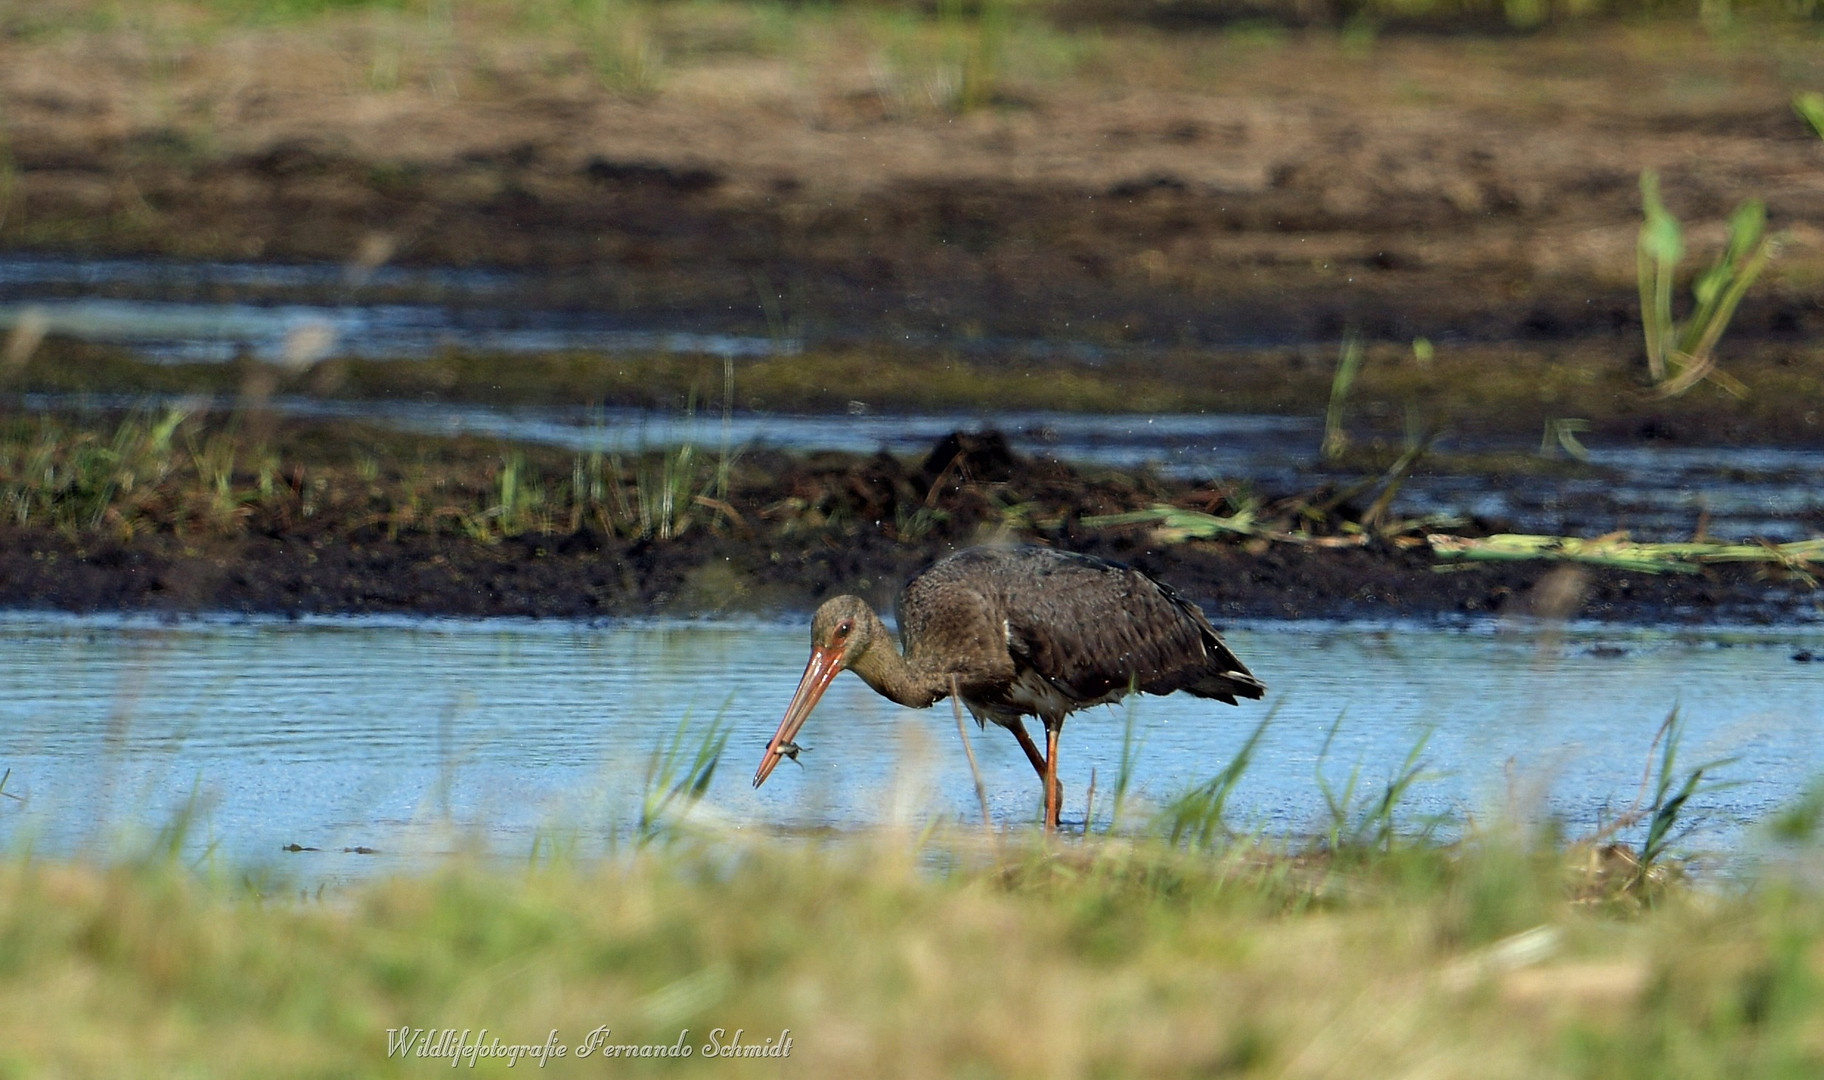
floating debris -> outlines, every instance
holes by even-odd
[[[1245,508],[1230,516],[1223,517],[1167,505],[1159,505],[1144,510],[1081,518],[1084,527],[1101,528],[1145,524],[1155,524],[1154,536],[1163,542],[1172,543],[1190,539],[1209,539],[1224,535],[1259,536],[1267,532],[1257,520],[1253,508]]]
[[[1496,534],[1481,539],[1431,533],[1426,538],[1437,558],[1448,560],[1495,561],[1547,560],[1572,562],[1651,573],[1673,572],[1694,573],[1703,565],[1732,562],[1754,562],[1781,566],[1808,584],[1816,584],[1813,571],[1824,570],[1824,537],[1786,543],[1722,543],[1697,541],[1677,543],[1639,543],[1631,540],[1624,531],[1590,539],[1532,534]]]
[[[1461,519],[1453,517],[1427,517],[1409,521],[1391,521],[1374,530],[1350,521],[1341,523],[1342,533],[1335,535],[1315,535],[1305,531],[1289,531],[1264,521],[1255,506],[1248,505],[1227,517],[1161,504],[1143,510],[1081,518],[1080,524],[1091,529],[1153,524],[1151,538],[1162,543],[1177,543],[1192,540],[1208,540],[1223,537],[1242,537],[1326,548],[1361,547],[1377,536],[1391,540],[1398,546],[1418,546],[1422,541],[1409,534],[1430,529],[1461,526]]]
[[[1425,530],[1461,526],[1459,519],[1433,518],[1392,522],[1377,530],[1345,522],[1343,534],[1321,536],[1275,528],[1263,523],[1251,506],[1225,517],[1162,504],[1142,510],[1083,518],[1080,524],[1092,528],[1152,525],[1151,538],[1160,543],[1239,537],[1320,547],[1361,547],[1376,537],[1402,548],[1428,544],[1436,557],[1459,566],[1439,566],[1439,570],[1457,569],[1464,562],[1539,560],[1569,562],[1650,573],[1697,573],[1703,565],[1726,563],[1759,563],[1778,566],[1808,585],[1816,585],[1816,572],[1824,570],[1824,537],[1788,542],[1634,542],[1625,531],[1589,538],[1535,534],[1499,534],[1478,538]],[[1423,530],[1423,540],[1412,534]]]

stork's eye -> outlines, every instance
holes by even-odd
[[[852,621],[845,621],[836,626],[833,636],[837,640],[843,640],[848,636],[853,627]]]

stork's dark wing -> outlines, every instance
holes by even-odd
[[[1123,564],[1040,549],[1023,568],[1005,582],[1007,633],[1012,654],[1078,701],[1093,701],[1133,685],[1148,693],[1163,694],[1179,690],[1235,704],[1237,697],[1261,698],[1266,688],[1230,650],[1199,609],[1166,586]]]

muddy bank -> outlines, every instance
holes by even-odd
[[[190,613],[377,613],[584,618],[658,614],[794,613],[807,611],[828,596],[851,591],[885,607],[909,575],[953,548],[939,542],[904,545],[865,537],[837,550],[821,541],[786,545],[709,536],[670,542],[524,537],[491,545],[418,537],[330,540],[281,535],[186,543],[162,537],[129,543],[75,541],[53,532],[0,528],[0,606],[18,609]],[[1563,581],[1545,564],[1513,564],[1441,574],[1428,552],[1372,548],[1352,550],[1277,548],[1259,553],[1212,545],[1151,546],[1143,540],[1084,537],[1064,547],[1128,562],[1176,586],[1217,619],[1361,619],[1549,615],[1643,623],[1778,623],[1824,619],[1818,593],[1795,582],[1771,581],[1751,568],[1730,567],[1695,575],[1657,575],[1595,569],[1579,574],[1579,599],[1566,607],[1557,597]]]
[[[1355,618],[1537,615],[1651,622],[1773,622],[1824,618],[1824,594],[1781,567],[1730,565],[1668,575],[1537,563],[1439,565],[1422,539],[1424,524],[1361,524],[1371,490],[1353,499],[1334,491],[1257,493],[1220,481],[1186,482],[1023,459],[992,434],[948,438],[922,460],[826,453],[805,457],[761,450],[729,464],[676,451],[627,462],[529,448],[505,454],[482,440],[417,440],[348,426],[276,425],[245,447],[246,431],[190,421],[166,447],[154,421],[129,419],[108,434],[16,425],[0,464],[0,607],[88,611],[437,614],[589,618],[659,613],[800,612],[841,591],[887,606],[910,573],[955,548],[981,543],[1042,543],[1130,562],[1181,588],[1217,618]],[[1150,527],[1107,524],[1096,518],[1166,504],[1228,515],[1247,513],[1259,528],[1219,539],[1171,542]],[[1456,530],[1468,534],[1499,530],[1500,522],[1465,521]],[[21,474],[22,447],[37,447],[33,473]],[[1303,542],[1268,539],[1295,526]]]

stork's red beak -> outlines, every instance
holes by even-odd
[[[780,747],[790,747],[796,735],[836,675],[843,669],[841,648],[813,646],[809,661],[783,719],[771,741],[753,779],[753,785],[756,789],[766,780],[784,754]]]

